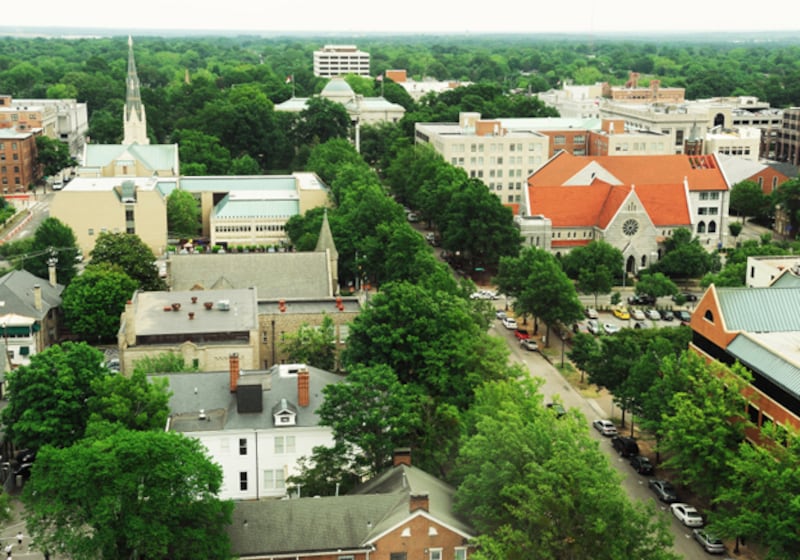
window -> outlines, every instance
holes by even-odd
[[[245,492],[248,488],[248,477],[247,472],[241,472],[239,473],[240,483],[240,490]]]
[[[466,560],[467,558],[467,549],[462,547],[458,548],[455,548],[455,551],[454,560]]]
[[[407,560],[407,553],[405,552],[394,552],[390,553],[390,560]]]
[[[284,473],[283,469],[279,469],[275,470],[264,470],[264,489],[281,489],[285,488]]]
[[[354,556],[352,555],[341,555],[337,557],[337,560],[354,560]]]
[[[239,441],[239,454],[242,455],[247,455],[247,439],[245,438],[240,438]]]
[[[429,560],[442,560],[442,549],[440,548],[435,549],[431,548],[429,551]]]
[[[274,452],[275,454],[294,453],[295,451],[295,436],[275,436]]]
[[[567,142],[565,136],[561,135],[556,135],[554,138],[554,145],[558,146],[563,145]]]

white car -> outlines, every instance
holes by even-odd
[[[685,503],[674,503],[670,505],[670,509],[673,515],[684,525],[688,527],[702,527],[704,523],[703,518],[695,507]]]
[[[510,317],[506,317],[502,319],[502,322],[505,327],[510,330],[515,330],[518,328],[517,323],[515,319]]]
[[[529,351],[538,351],[538,343],[528,337],[527,339],[520,339],[520,346],[525,349]]]
[[[588,320],[586,326],[587,331],[595,335],[597,335],[601,333],[600,327],[597,321],[595,320]]]
[[[652,309],[648,309],[645,313],[646,317],[651,320],[660,320],[661,316],[659,312],[655,309],[651,308]]]
[[[646,318],[645,313],[640,309],[632,309],[630,312],[632,318],[636,321],[644,321]]]
[[[622,328],[618,326],[610,323],[604,323],[603,325],[603,329],[605,333],[610,335],[619,332]]]
[[[617,430],[614,424],[609,420],[601,419],[593,420],[592,424],[595,429],[599,431],[602,435],[610,437],[618,434]]]
[[[586,308],[585,310],[585,314],[587,318],[592,319],[598,319],[598,314],[595,308]]]

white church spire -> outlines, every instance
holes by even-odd
[[[126,98],[124,110],[124,134],[123,145],[138,144],[143,145],[148,143],[145,108],[142,102],[140,94],[140,83],[137,75],[133,51],[133,44],[132,37],[129,35],[128,44],[129,48]]]

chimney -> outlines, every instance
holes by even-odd
[[[306,368],[298,371],[297,374],[298,400],[298,405],[302,407],[306,407],[309,405],[310,397],[309,393],[310,375],[308,369]]]
[[[427,512],[429,511],[429,497],[427,492],[422,492],[418,493],[413,493],[409,495],[409,513],[412,513],[420,509]]]
[[[132,300],[127,300],[125,307],[124,315],[125,325],[125,343],[129,346],[134,346],[136,343],[136,333],[135,310]]]
[[[33,288],[34,306],[37,311],[42,311],[42,291],[40,285],[36,284]]]
[[[229,357],[229,364],[230,386],[230,392],[233,393],[237,391],[238,383],[240,374],[240,370],[239,359],[238,353],[231,353]]]
[[[56,264],[55,259],[48,259],[48,279],[51,286],[55,287],[57,284],[56,268]]]
[[[404,465],[411,466],[411,450],[408,446],[404,448],[396,448],[393,453],[393,466]]]

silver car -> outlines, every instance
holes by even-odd
[[[713,554],[722,554],[726,552],[725,546],[721,540],[714,536],[709,534],[703,529],[693,529],[693,538],[703,547],[706,552]]]

